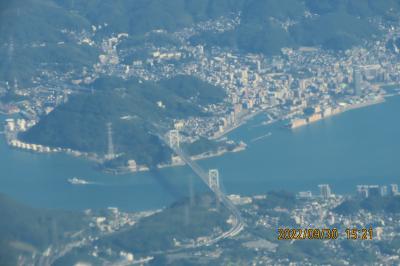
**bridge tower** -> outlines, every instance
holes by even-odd
[[[216,193],[216,210],[218,211],[220,208],[220,200],[221,200],[219,191],[220,187],[219,177],[219,173],[218,169],[209,169],[208,178],[209,178],[208,182],[210,189]]]
[[[356,96],[360,96],[362,93],[362,82],[363,76],[362,78],[361,70],[359,66],[355,66],[353,70],[353,79],[354,89],[354,93]]]
[[[168,133],[168,139],[169,143],[168,143],[170,147],[176,147],[178,148],[180,144],[180,138],[179,131],[177,130],[170,130]]]
[[[110,123],[107,123],[107,127],[108,145],[108,149],[106,157],[107,160],[111,160],[115,158],[114,148],[113,144],[112,127],[112,123],[108,122]]]
[[[219,173],[218,169],[210,169],[209,172],[209,178],[208,182],[211,189],[212,188],[214,190],[218,190],[220,186],[219,179]]]

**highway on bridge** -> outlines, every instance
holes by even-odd
[[[219,199],[223,205],[231,212],[234,218],[233,226],[227,231],[207,242],[205,245],[211,245],[223,239],[235,236],[235,235],[239,234],[244,227],[244,221],[237,207],[233,203],[220,189],[216,187],[210,186],[208,179],[208,173],[201,168],[196,162],[191,159],[189,155],[184,152],[181,148],[177,146],[173,146],[169,145],[169,142],[164,136],[156,135],[173,150],[175,154],[179,156],[201,179],[214,193],[218,201]]]

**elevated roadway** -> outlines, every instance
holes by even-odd
[[[186,163],[201,179],[210,189],[215,195],[218,200],[230,211],[234,218],[233,224],[230,230],[227,231],[207,242],[205,245],[211,245],[223,239],[235,236],[235,235],[239,234],[244,227],[244,221],[238,209],[228,197],[217,187],[210,186],[208,178],[208,173],[201,168],[196,162],[191,159],[189,155],[184,152],[180,147],[176,146],[170,146],[168,140],[163,136],[157,135],[160,139],[174,151],[174,153],[180,157],[182,161]]]

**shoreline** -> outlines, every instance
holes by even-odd
[[[46,147],[41,145],[24,143],[24,145],[12,145],[11,141],[17,141],[21,143],[18,139],[9,138],[8,134],[5,130],[3,133],[6,137],[6,142],[10,148],[19,149],[35,153],[49,154],[54,153],[61,153],[78,158],[84,159],[93,162],[100,164],[105,161],[98,154],[81,152],[63,148],[56,148]],[[351,104],[342,108],[338,112],[322,118],[291,129],[293,130],[333,116],[339,115],[345,112],[370,106],[378,104],[384,103],[386,98],[392,97],[400,95],[400,91],[395,93],[385,94],[378,98],[370,101],[353,104]],[[205,152],[201,154],[191,156],[194,161],[202,160],[222,156],[227,153],[233,153],[242,151],[246,149],[247,145],[242,142],[232,150],[225,149],[214,152]],[[249,120],[271,108],[266,108],[245,114],[238,123],[210,139],[219,139],[236,129],[246,124]],[[102,169],[104,172],[118,175],[121,174],[133,174],[141,172],[146,172],[150,170],[146,165],[138,165],[137,170],[133,171],[125,167],[111,169],[111,168]],[[176,162],[174,163],[156,165],[160,169],[186,165],[182,162]],[[45,149],[38,150],[30,148],[33,146],[40,146]],[[276,119],[270,122],[266,125],[272,124],[281,119]],[[264,121],[262,124],[265,125]]]
[[[199,154],[190,156],[193,161],[198,161],[216,157],[222,156],[227,153],[234,153],[246,150],[247,144],[241,142],[238,146],[231,150],[225,149],[220,150],[213,152],[206,152]],[[130,170],[128,167],[122,167],[115,169],[107,168],[103,170],[107,173],[116,174],[114,175],[129,174],[133,174],[141,172],[146,172],[150,171],[150,168],[146,166],[141,166],[143,167],[139,168],[135,171]],[[159,164],[157,165],[157,169],[162,169],[167,168],[178,167],[186,165],[185,163],[178,159],[179,161],[174,162],[165,164]]]
[[[216,134],[212,137],[210,139],[214,140],[219,139],[223,137],[234,130],[244,125],[250,120],[256,116],[266,111],[266,109],[262,109],[252,112],[248,113],[243,115],[238,123],[228,128],[222,132]]]
[[[392,97],[384,95],[382,96],[375,99],[364,102],[352,104],[350,104],[341,108],[335,112],[327,116],[323,116],[320,118],[316,120],[303,123],[299,125],[293,126],[294,125],[289,125],[290,130],[295,130],[322,120],[335,116],[342,114],[349,111],[363,108],[383,103],[386,101],[386,97]]]
[[[349,107],[344,109],[342,113],[353,110],[375,105],[380,104],[385,102],[386,100],[384,96],[381,97],[372,101],[370,101],[353,105],[349,106]]]
[[[37,144],[25,143],[19,140],[16,135],[5,131],[1,133],[4,134],[7,145],[9,148],[13,149],[26,151],[35,154],[64,154],[99,164],[103,164],[106,160],[99,155],[95,153],[82,152],[65,148],[55,148]],[[209,151],[199,154],[190,156],[193,161],[201,160],[221,156],[227,153],[232,153],[239,152],[245,150],[247,146],[244,142],[240,142],[236,147],[231,150],[226,149],[221,149],[213,152]],[[100,171],[116,175],[125,174],[133,174],[141,172],[146,172],[150,170],[149,166],[143,165],[137,165],[136,170],[130,170],[127,166],[123,166],[115,168],[103,168],[102,170],[100,166]],[[168,164],[162,164],[156,165],[159,169],[185,165],[183,162],[175,162]]]

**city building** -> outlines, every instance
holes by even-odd
[[[391,196],[395,196],[399,194],[398,189],[398,185],[396,184],[391,184],[390,187],[390,194]]]
[[[388,194],[387,186],[381,186],[380,189],[380,196],[383,197],[387,196]]]
[[[368,191],[369,193],[368,189],[368,185],[357,185],[357,194],[362,198],[368,198],[369,194]]]
[[[297,197],[300,199],[308,199],[312,198],[312,192],[310,191],[300,191],[302,192],[298,192]]]
[[[327,199],[331,197],[331,190],[329,185],[327,184],[321,184],[319,185],[320,191],[320,195],[323,199]]]

